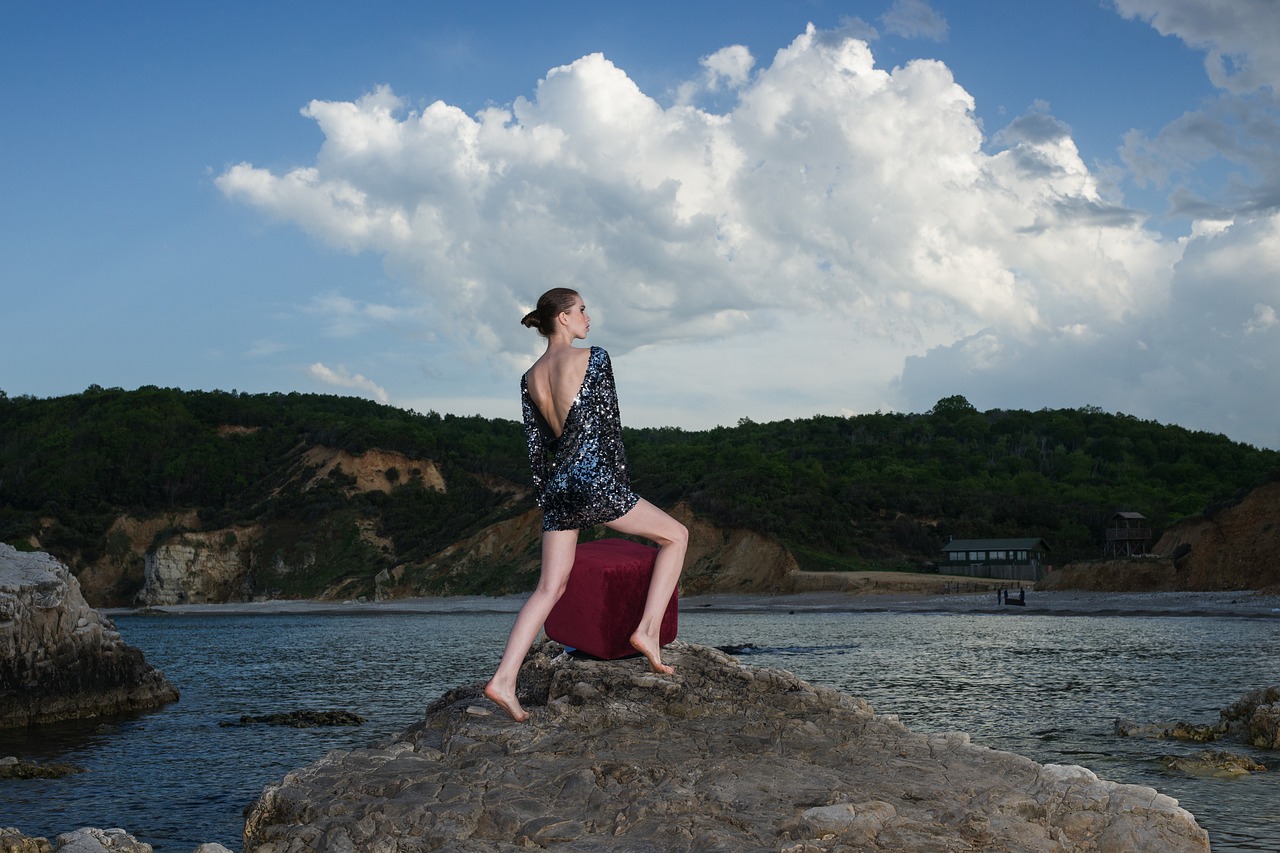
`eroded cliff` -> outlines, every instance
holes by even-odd
[[[1110,592],[1265,590],[1280,590],[1280,480],[1271,480],[1249,491],[1237,503],[1217,509],[1205,515],[1181,521],[1165,531],[1148,557],[1068,564],[1037,584],[1039,590],[1076,590]]]

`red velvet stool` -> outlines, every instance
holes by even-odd
[[[641,618],[652,572],[658,549],[622,539],[604,539],[578,545],[573,568],[564,593],[547,618],[544,629],[550,639],[598,658],[611,660],[637,654],[629,641]],[[673,592],[660,625],[660,643],[665,645],[676,638],[678,623],[678,592]]]

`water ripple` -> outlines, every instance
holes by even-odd
[[[335,749],[364,746],[420,720],[424,707],[450,687],[484,680],[495,664],[513,617],[509,612],[244,615],[128,615],[115,620],[126,640],[142,648],[182,691],[181,701],[154,713],[0,734],[0,754],[77,764],[89,772],[60,780],[0,780],[0,826],[17,826],[29,834],[52,835],[82,826],[124,827],[162,851],[185,853],[206,840],[239,849],[243,809],[257,798],[263,786]],[[1148,785],[1176,798],[1210,831],[1214,851],[1280,850],[1280,773],[1265,773],[1228,781],[1170,774],[1156,762],[1160,755],[1197,753],[1203,745],[1115,737],[1114,719],[1214,721],[1218,710],[1253,688],[1280,684],[1280,624],[1273,620],[1208,617],[1091,617],[946,613],[729,612],[697,609],[681,612],[680,638],[713,646],[750,645],[740,656],[746,664],[788,669],[803,678],[865,698],[881,713],[894,713],[916,732],[967,731],[977,743],[1022,754],[1041,762],[1084,764],[1106,779]],[[218,727],[221,720],[304,708],[351,711],[367,718],[366,725],[334,728]],[[1232,743],[1226,747],[1266,763],[1275,757]]]

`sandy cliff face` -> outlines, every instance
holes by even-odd
[[[453,544],[419,564],[397,566],[375,578],[377,599],[461,593],[497,593],[512,591],[504,588],[514,573],[523,588],[537,578],[542,516],[541,511],[533,510],[485,528],[476,534]]]
[[[476,574],[493,574],[495,585],[515,575],[519,588],[528,588],[536,581],[540,568],[541,511],[536,509],[488,527],[473,536],[453,544],[418,566],[398,566],[378,578],[378,598],[462,592],[498,592],[502,589],[476,589]],[[685,503],[673,509],[671,514],[691,531],[681,588],[684,595],[715,593],[780,593],[792,591],[797,565],[790,553],[778,542],[745,529],[720,528],[696,516]],[[603,536],[618,535],[603,529]]]
[[[145,555],[144,571],[145,583],[140,597],[142,603],[149,605],[226,602],[247,600],[253,591],[247,586],[251,564],[251,546],[260,532],[257,527],[238,527],[201,533],[184,533],[160,545]]]
[[[356,481],[354,490],[358,492],[379,491],[388,492],[398,483],[407,482],[414,476],[420,476],[426,487],[441,492],[447,491],[447,485],[438,465],[430,460],[412,459],[400,453],[372,449],[358,455],[329,447],[317,446],[309,449],[303,456],[306,464],[316,469],[309,481],[313,483],[327,476],[334,470],[340,468],[342,472],[354,477]]]
[[[1175,591],[1181,588],[1179,575],[1171,560],[1164,558],[1134,558],[1068,564],[1051,572],[1035,585],[1037,590],[1045,591],[1062,590],[1075,590],[1097,592],[1132,592]]]
[[[1205,517],[1182,522],[1167,530],[1153,549],[1156,554],[1171,557],[1179,554],[1181,546],[1190,546],[1190,552],[1175,559],[1179,574],[1184,576],[1181,589],[1197,590],[1262,589],[1280,586],[1280,481],[1272,481],[1253,490],[1238,504],[1218,510]]]
[[[85,598],[102,606],[119,606],[133,603],[136,595],[145,582],[145,557],[153,542],[166,530],[199,529],[198,514],[193,510],[161,513],[147,517],[124,515],[116,519],[106,535],[107,547],[100,558],[82,567],[77,573]]]
[[[265,593],[254,586],[255,568],[294,573],[308,571],[307,556],[300,551],[288,566],[265,565],[261,546],[279,555],[271,537],[281,533],[261,524],[204,530],[195,510],[182,510],[146,517],[120,516],[108,532],[103,556],[79,570],[88,599],[99,605],[210,603],[247,600]],[[429,594],[509,592],[531,588],[540,569],[541,512],[534,510],[496,523],[418,563],[396,565],[374,578],[374,593],[379,599]],[[671,511],[691,531],[682,587],[686,595],[713,593],[786,593],[795,591],[799,568],[791,554],[778,542],[748,529],[721,528],[696,515],[686,503]],[[306,490],[337,470],[355,481],[344,488],[350,494],[391,490],[397,484],[419,477],[427,488],[445,492],[449,487],[436,463],[376,449],[358,455],[320,446],[298,450],[287,477]],[[476,476],[476,480],[510,504],[527,497],[527,488],[490,476]],[[394,544],[378,535],[376,522],[362,518],[356,522],[360,537],[376,552],[390,558]],[[318,594],[331,598],[368,594],[368,577],[361,582],[350,578]]]
[[[254,597],[252,583],[254,547],[265,532],[258,524],[204,530],[195,511],[183,511],[142,518],[122,515],[107,534],[108,553],[79,572],[88,597],[97,602],[114,605],[140,604],[155,605],[241,601]],[[416,460],[399,453],[376,450],[357,455],[319,445],[302,452],[299,462],[306,489],[335,470],[355,478],[350,492],[385,491],[418,476],[427,488],[442,492],[448,488],[437,464],[429,460]],[[391,544],[379,536],[371,523],[359,524],[360,535],[377,550],[387,551]]]
[[[791,593],[798,566],[790,552],[778,542],[749,530],[738,528],[721,528],[695,516],[687,504],[681,503],[671,513],[689,529],[690,538],[681,585],[684,594],[689,595],[713,593]]]
[[[1185,520],[1167,529],[1153,549],[1153,558],[1070,564],[1037,584],[1038,589],[1105,591],[1205,591],[1274,589],[1280,586],[1280,481],[1272,481],[1255,488],[1238,503],[1201,517]]]

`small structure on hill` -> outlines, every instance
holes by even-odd
[[[1153,531],[1144,515],[1136,512],[1117,511],[1108,518],[1105,536],[1103,558],[1110,558],[1147,555]]]
[[[953,539],[942,547],[943,560],[939,567],[943,573],[1035,582],[1043,578],[1046,570],[1049,547],[1041,537],[1028,538],[990,539]]]

